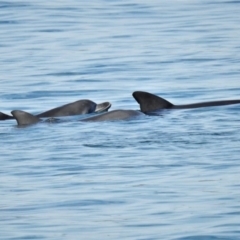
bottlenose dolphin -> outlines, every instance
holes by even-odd
[[[208,107],[219,106],[236,104],[240,104],[240,100],[226,100],[214,101],[195,103],[191,104],[179,105],[175,105],[165,99],[150,93],[141,91],[134,91],[132,95],[139,104],[140,106],[141,111],[145,113],[152,112],[165,109],[188,109],[195,108]]]
[[[108,102],[105,102],[100,104],[96,104],[96,103],[90,100],[81,100],[61,106],[42,113],[37,115],[36,116],[40,118],[43,117],[53,117],[70,116],[75,115],[86,114],[96,112],[100,112],[108,110],[111,106],[112,105]]]
[[[107,121],[124,120],[128,120],[130,119],[144,114],[139,111],[131,110],[115,110],[113,111],[107,112],[102,114],[87,118],[79,120],[79,121],[86,122],[94,122]],[[24,111],[18,110],[13,110],[11,113],[16,120],[19,126],[20,125],[29,125],[37,123],[42,121],[42,119],[38,117]],[[58,120],[54,118],[53,118],[52,118],[45,120],[48,122],[54,122]]]
[[[106,102],[98,104],[90,100],[87,100],[83,99],[85,100],[80,100],[52,109],[36,115],[38,117],[54,117],[71,116],[75,115],[86,114],[95,112],[97,113],[106,111],[111,107],[111,103],[110,102]],[[13,117],[6,114],[0,112],[0,120],[14,119],[13,118]]]
[[[138,116],[145,115],[139,111],[131,110],[114,110],[112,111],[98,115],[91,117],[89,117],[85,119],[82,119],[79,121],[90,122],[109,121],[122,120],[128,120]]]

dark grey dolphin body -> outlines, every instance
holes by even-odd
[[[79,120],[85,122],[97,122],[108,121],[125,120],[129,120],[135,117],[143,115],[145,115],[139,111],[131,110],[115,110],[108,112],[104,113],[91,117]],[[15,110],[11,112],[13,116],[16,120],[19,126],[35,124],[42,121],[42,119],[29,113],[19,110]],[[45,121],[49,122],[53,122],[57,121],[57,119],[51,118]]]
[[[84,119],[83,119],[79,121],[90,122],[108,121],[124,120],[128,120],[138,116],[145,115],[139,111],[131,110],[114,110],[112,111],[98,115]]]
[[[35,116],[40,118],[43,117],[54,117],[71,116],[75,115],[86,114],[96,112],[96,113],[101,112],[107,111],[111,106],[111,103],[107,102],[102,103],[98,104],[90,100],[80,100],[73,102],[44,112],[37,115]],[[13,117],[6,114],[0,112],[0,120],[14,119],[13,118]]]
[[[75,115],[86,114],[96,112],[100,112],[108,110],[111,106],[112,105],[108,102],[105,102],[100,104],[96,104],[96,103],[90,100],[81,100],[61,106],[42,113],[37,115],[36,116],[40,118],[45,117],[54,117],[71,116]]]
[[[133,91],[133,96],[138,103],[139,103],[141,111],[145,113],[154,112],[165,109],[188,109],[195,108],[208,107],[219,106],[236,104],[240,104],[240,100],[226,100],[214,101],[195,103],[191,104],[179,105],[175,105],[166,100],[165,99],[150,93],[141,91],[135,91],[134,93]]]

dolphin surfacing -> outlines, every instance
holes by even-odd
[[[125,120],[129,120],[135,117],[143,115],[145,115],[139,111],[131,110],[115,110],[108,112],[104,113],[91,117],[79,120],[79,121],[84,122],[97,122],[108,121]],[[42,119],[27,112],[19,110],[14,110],[11,112],[14,118],[16,119],[18,126],[25,126],[35,124],[43,121]],[[51,118],[46,120],[46,122],[57,122],[57,119]]]
[[[96,103],[90,100],[87,100],[83,99],[85,100],[80,100],[55,108],[39,114],[37,115],[36,116],[40,118],[43,117],[54,117],[71,116],[75,115],[86,114],[90,113],[97,112],[107,111],[111,106],[112,105],[108,102],[105,102],[100,104],[96,104]]]
[[[40,118],[49,117],[56,117],[71,116],[84,114],[93,113],[97,113],[106,112],[111,107],[111,103],[109,102],[105,102],[98,104],[90,100],[88,100],[82,99],[84,100],[80,100],[67,104],[61,106],[44,112],[36,115],[35,116]],[[1,112],[0,113],[0,120],[4,120],[13,119],[14,117]]]
[[[108,121],[125,120],[129,120],[135,117],[143,115],[145,115],[139,111],[131,110],[114,110],[112,111],[98,115],[91,117],[79,120],[81,121],[88,122],[93,122]]]
[[[227,105],[240,104],[240,100],[224,100],[214,101],[204,102],[189,104],[179,105],[175,105],[165,99],[153,94],[147,92],[139,91],[134,91],[132,95],[139,104],[140,106],[141,111],[145,113],[157,111],[165,109],[188,109],[206,107],[220,106]]]

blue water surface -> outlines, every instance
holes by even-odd
[[[240,239],[240,105],[169,111],[160,116],[143,116],[129,121],[82,123],[74,119],[57,123],[42,123],[19,129],[15,120],[0,121],[0,239],[8,240],[23,239],[121,239],[155,240],[160,239],[183,240],[233,240]],[[0,111],[10,114],[11,110],[16,109],[37,113],[80,99],[90,99],[98,103],[108,101],[112,103],[112,109],[140,109],[131,92],[138,90],[148,91],[163,97],[175,104],[180,104],[215,100],[240,98],[240,2],[225,0],[196,0],[150,1],[130,0],[114,1],[104,0],[80,1],[38,1],[0,0]]]

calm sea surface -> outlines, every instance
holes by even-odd
[[[156,240],[160,239],[181,240],[207,240],[240,239],[240,105],[197,109],[168,111],[161,116],[146,116],[129,121],[94,123],[80,123],[76,118],[57,124],[44,123],[24,128],[18,128],[15,120],[0,121],[0,240],[29,239],[81,239]],[[80,1],[75,0],[63,1],[29,1],[8,0],[0,2],[0,111],[9,113],[14,109],[37,113],[80,99],[90,99],[96,102],[110,101],[113,109],[140,109],[131,92],[138,90],[148,91],[163,97],[176,104],[192,103],[202,101],[240,98],[240,1],[216,0],[181,0],[169,1],[151,0],[147,1],[137,0],[110,1],[106,0]]]

